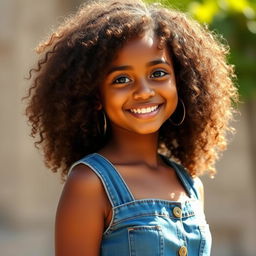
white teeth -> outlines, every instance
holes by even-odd
[[[143,108],[139,109],[130,109],[130,111],[137,114],[141,114],[150,113],[154,111],[158,108],[158,106],[154,106],[154,107]]]

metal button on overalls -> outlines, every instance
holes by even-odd
[[[187,256],[188,251],[186,246],[181,246],[178,252],[179,256]]]
[[[173,213],[175,217],[180,218],[182,217],[182,210],[178,207],[174,207],[173,209]]]

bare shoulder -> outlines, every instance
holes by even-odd
[[[71,193],[76,193],[81,194],[85,193],[88,194],[96,192],[102,191],[102,184],[99,178],[91,169],[91,168],[86,165],[82,164],[78,164],[72,169],[68,177],[64,188],[68,189]]]
[[[78,164],[72,169],[70,173],[64,186],[60,200],[58,205],[69,205],[69,207],[73,207],[73,210],[77,209],[79,211],[83,210],[81,208],[88,210],[87,208],[94,210],[101,214],[105,215],[106,211],[106,207],[108,203],[108,200],[102,183],[100,179],[96,174],[96,173],[91,170],[91,168],[86,165],[82,164]]]
[[[99,255],[101,238],[104,231],[104,223],[107,201],[107,197],[100,179],[89,167],[83,164],[79,164],[73,168],[64,186],[58,206],[56,214],[55,227],[55,256],[66,256]]]

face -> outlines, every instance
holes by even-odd
[[[143,38],[138,38],[130,41],[119,51],[116,60],[109,66],[108,73],[100,89],[102,106],[106,114],[110,121],[113,131],[123,129],[136,133],[143,134],[155,133],[174,111],[177,105],[178,98],[172,60],[166,48],[162,49],[157,49],[158,39],[147,33]]]

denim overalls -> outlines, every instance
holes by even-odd
[[[157,199],[147,199],[135,200],[129,189],[124,181],[113,165],[106,159],[97,153],[94,153],[87,156],[72,165],[71,169],[77,164],[82,163],[90,167],[101,180],[113,209],[113,216],[110,224],[103,234],[101,246],[101,256],[178,256],[209,256],[211,247],[211,236],[208,224],[206,223],[204,213],[201,205],[198,199],[198,193],[195,187],[196,180],[192,179],[181,166],[161,155],[164,161],[175,170],[190,198],[188,201],[180,202]]]

